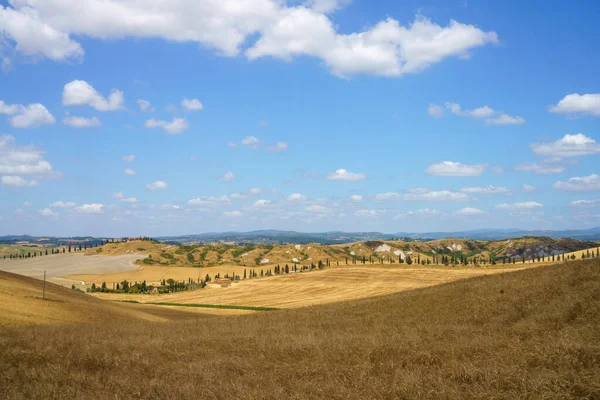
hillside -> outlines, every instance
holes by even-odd
[[[192,318],[196,315],[180,311],[174,311],[144,306],[131,306],[127,304],[106,302],[80,292],[46,282],[45,299],[42,299],[43,281],[32,278],[6,272],[0,270],[0,327],[15,326],[47,325],[61,323],[106,323],[116,321],[130,321],[134,320],[163,321],[185,317]]]
[[[364,257],[367,262],[378,263],[395,263],[407,261],[409,255],[414,262],[418,260],[440,263],[441,256],[453,257],[457,259],[466,258],[471,262],[475,259],[489,262],[492,258],[499,261],[504,258],[529,259],[533,257],[567,253],[581,250],[597,248],[598,243],[581,241],[570,239],[553,239],[546,237],[523,237],[523,238],[494,241],[455,239],[446,239],[427,241],[407,241],[397,240],[357,242],[337,245],[305,244],[267,245],[248,245],[240,246],[219,243],[209,244],[170,245],[154,241],[142,240],[132,240],[128,242],[109,243],[101,247],[86,250],[86,254],[103,255],[118,255],[139,253],[147,255],[145,259],[138,261],[138,265],[166,265],[173,266],[206,267],[222,265],[233,265],[255,267],[263,265],[286,264],[297,263],[307,265],[321,261],[343,265],[347,263],[352,264],[354,259],[360,263]]]
[[[0,384],[7,398],[261,398],[266,399],[301,398],[599,398],[600,393],[600,266],[596,259],[477,278],[376,298],[293,310],[162,324],[153,324],[142,321],[111,321],[91,326],[43,326],[26,329],[0,329]]]

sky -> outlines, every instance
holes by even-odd
[[[600,3],[591,1],[414,1],[318,0],[296,1],[260,0],[0,0],[0,234],[128,236],[162,236],[208,232],[280,229],[314,232],[337,230],[395,232],[453,231],[480,228],[581,229],[600,226],[600,43]]]

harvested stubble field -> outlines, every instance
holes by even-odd
[[[96,325],[72,325],[0,329],[0,387],[5,398],[361,398],[482,398],[600,398],[600,266],[597,259],[474,278],[391,295],[313,307],[229,317],[202,316],[194,320],[160,324],[141,321],[104,320]]]
[[[295,308],[385,295],[401,291],[410,290],[477,276],[500,273],[518,269],[523,267],[508,268],[496,268],[410,267],[370,265],[359,265],[355,266],[333,267],[319,270],[243,280],[227,288],[223,288],[212,285],[204,289],[161,295],[95,293],[94,296],[109,300],[134,300],[142,302],[165,302],[191,304],[215,304],[286,308]],[[186,271],[180,271],[180,268],[171,268],[170,274],[182,273],[181,279],[187,280]],[[70,279],[93,280],[92,276],[77,276]],[[154,272],[149,270],[147,277],[153,276]],[[201,271],[211,269],[204,267]]]

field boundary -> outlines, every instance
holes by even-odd
[[[140,302],[136,300],[114,300],[112,301],[120,302],[138,304],[145,304],[163,306],[191,307],[202,308],[230,309],[244,310],[259,311],[278,311],[282,308],[268,307],[249,306],[227,305],[210,304],[188,303],[181,303],[159,302]]]

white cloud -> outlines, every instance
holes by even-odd
[[[379,210],[365,209],[360,209],[362,210],[357,210],[354,214],[355,216],[360,217],[374,217],[382,213],[384,213],[383,212]]]
[[[138,98],[137,103],[141,112],[154,112],[155,110],[155,108],[151,107],[151,103],[148,101],[143,99],[139,99]]]
[[[521,210],[525,209],[529,210],[531,209],[542,208],[543,206],[544,205],[537,202],[529,201],[531,202],[519,202],[511,204],[503,203],[505,204],[498,204],[496,207],[499,209],[516,209]]]
[[[359,202],[363,200],[363,196],[359,195],[351,195],[350,197],[351,201],[355,202]]]
[[[181,103],[181,104],[186,110],[190,111],[194,111],[203,110],[203,106],[199,100],[197,99],[190,99],[184,98]]]
[[[576,134],[566,134],[563,138],[551,143],[539,143],[531,144],[530,147],[534,153],[541,155],[548,156],[564,157],[588,155],[593,154],[600,154],[600,145],[593,139],[586,136],[581,133]]]
[[[135,155],[131,154],[131,155],[124,156],[123,155],[122,160],[128,162],[132,162],[136,160],[136,159]]]
[[[269,205],[271,202],[270,200],[260,199],[261,200],[257,200],[253,205],[253,207],[261,207]]]
[[[161,128],[168,134],[180,134],[186,131],[189,127],[189,123],[185,119],[181,118],[174,118],[171,122],[160,120],[151,119],[146,121],[145,127],[151,129],[157,128]]]
[[[558,181],[553,184],[553,188],[561,190],[572,191],[595,191],[600,190],[600,176],[595,174],[590,174],[592,175],[581,177],[575,177],[570,179],[566,182],[562,181]]]
[[[0,183],[7,186],[20,187],[28,187],[37,186],[40,184],[35,180],[28,180],[23,178],[19,176],[12,176],[9,175],[0,177]]]
[[[23,204],[24,207],[29,207],[33,205],[31,202],[27,201],[26,200]]]
[[[270,124],[268,123],[270,122],[262,120],[264,121],[260,121],[256,124],[260,127],[266,127]]]
[[[103,40],[129,38],[156,38],[176,42],[194,42],[215,50],[222,56],[237,56],[242,50],[250,60],[262,57],[271,57],[290,61],[294,56],[311,56],[321,60],[335,75],[345,76],[363,73],[372,75],[393,76],[418,72],[449,57],[468,58],[470,50],[498,41],[496,33],[484,31],[474,26],[451,20],[447,26],[440,26],[419,15],[409,26],[403,26],[395,19],[387,18],[364,30],[342,34],[327,14],[339,8],[343,1],[327,0],[312,0],[308,4],[287,6],[286,2],[266,0],[250,0],[242,2],[235,0],[175,0],[167,2],[160,0],[148,0],[142,3],[137,0],[75,2],[62,0],[20,0],[11,2],[12,7],[0,8],[0,31],[9,49],[33,57],[46,57],[56,60],[79,60],[83,55],[83,49],[71,37],[87,37]]]
[[[600,207],[600,200],[577,200],[571,202],[571,206],[578,207],[587,207],[591,208],[596,207]]]
[[[460,105],[456,103],[446,102],[445,104],[446,108],[450,110],[454,115],[465,117],[480,118],[488,118],[496,114],[498,112],[486,105],[482,107],[471,110],[463,110]]]
[[[219,196],[202,196],[188,201],[188,205],[199,206],[215,206],[221,204],[226,204],[230,203],[229,197],[225,195]]]
[[[436,118],[441,118],[444,114],[444,107],[438,105],[432,104],[430,104],[428,108],[428,114],[433,117]]]
[[[47,217],[54,216],[58,216],[59,214],[55,212],[48,208],[44,208],[44,209],[39,210],[39,213],[43,216],[49,216]]]
[[[418,188],[420,189],[412,189],[408,190],[406,194],[403,195],[403,199],[413,201],[417,200],[434,201],[439,201],[443,202],[450,201],[464,201],[468,199],[467,195],[463,193],[448,191],[449,190],[435,191],[428,189]]]
[[[528,172],[532,172],[537,175],[544,175],[557,174],[561,173],[566,170],[565,164],[561,159],[557,158],[551,158],[542,161],[542,162],[527,163],[523,163],[516,166],[514,168],[515,171]]]
[[[289,195],[287,199],[289,201],[303,201],[307,199],[308,198],[304,195],[299,193],[295,193],[290,195]]]
[[[463,188],[462,187],[461,192],[467,193],[488,194],[509,194],[511,193],[509,189],[505,187],[497,187],[490,185],[487,186],[479,187],[469,187]]]
[[[498,166],[492,166],[492,172],[494,172],[496,174],[501,174],[505,171],[504,170],[502,167]]]
[[[159,180],[145,186],[149,190],[155,191],[153,190],[163,190],[168,188],[168,184],[166,182],[162,181]]]
[[[118,193],[113,193],[112,198],[118,199],[122,199],[126,197],[125,196],[123,192],[116,192]]]
[[[102,204],[97,204],[93,203],[95,204],[83,204],[82,206],[76,207],[75,208],[76,211],[81,213],[92,214],[97,214],[102,213],[105,206]]]
[[[234,211],[224,212],[223,215],[227,217],[230,217],[235,218],[242,217],[244,214],[240,211],[236,210]]]
[[[258,195],[262,193],[261,189],[257,188],[253,188],[248,191],[249,192],[241,193],[237,192],[235,193],[231,193],[230,197],[233,199],[246,199],[252,196],[254,196]]]
[[[136,175],[138,173],[135,170],[131,169],[127,168],[129,169],[125,169],[124,172],[125,175],[132,176]]]
[[[353,173],[348,171],[344,169],[337,169],[335,172],[329,173],[325,176],[327,180],[350,181],[357,181],[366,179],[366,175],[363,173]]]
[[[487,167],[487,164],[482,164],[466,165],[458,162],[446,161],[442,161],[442,162],[435,164],[430,165],[426,170],[426,174],[437,176],[479,176],[484,173]]]
[[[323,214],[328,213],[333,210],[330,209],[330,208],[320,205],[314,204],[316,205],[312,205],[305,207],[305,210],[311,212],[321,213]]]
[[[131,197],[129,198],[121,198],[120,201],[124,203],[136,203],[139,201],[135,198]]]
[[[14,143],[14,137],[10,135],[0,136],[0,175],[11,176],[24,176],[28,175],[38,177],[48,177],[58,175],[49,162],[44,159],[42,151],[33,146],[19,146]],[[8,181],[13,180],[9,178]]]
[[[268,151],[277,152],[284,151],[288,149],[288,144],[285,142],[278,141],[274,146],[268,146],[267,149]]]
[[[259,139],[254,136],[248,136],[243,139],[242,139],[241,143],[249,148],[254,149],[258,148],[260,141],[260,139]]]
[[[439,191],[433,191],[429,189],[421,188],[416,189],[410,189],[405,192],[407,193],[389,192],[375,195],[374,198],[377,201],[402,200],[413,201],[420,201],[418,200],[427,201],[463,201],[468,199],[467,195],[463,193],[449,191],[445,190]]]
[[[585,94],[581,95],[577,93],[573,93],[566,96],[556,105],[549,107],[549,111],[554,113],[565,114],[581,115],[600,116],[600,94]]]
[[[73,80],[65,85],[63,91],[63,105],[68,106],[77,106],[88,105],[99,111],[113,111],[123,109],[124,97],[123,92],[115,89],[112,90],[110,95],[106,98],[97,92],[92,85],[85,81],[81,80]]]
[[[101,125],[100,121],[97,117],[89,118],[74,116],[69,116],[63,119],[63,124],[69,126],[76,128],[80,128],[97,127]]]
[[[456,211],[457,216],[458,215],[479,215],[484,213],[484,211],[477,208],[467,207],[466,207]]]
[[[536,187],[528,184],[524,184],[522,187],[523,191],[528,192],[530,193],[535,191],[536,189]]]
[[[237,146],[237,143],[233,142],[231,142],[231,141],[227,143],[227,147],[228,147],[232,148]]]
[[[409,217],[430,217],[435,216],[439,214],[439,211],[434,209],[419,209],[421,210],[413,211],[407,211],[409,212],[399,214],[394,217],[395,220],[399,219],[403,219]]]
[[[230,171],[229,171],[219,178],[219,179],[223,181],[231,181],[235,180],[235,175]]]
[[[54,208],[74,208],[76,205],[77,204],[73,202],[69,202],[57,201],[58,202],[51,203],[49,206],[49,207]]]
[[[35,128],[44,125],[53,125],[56,121],[53,115],[41,104],[35,103],[24,106],[18,106],[20,107],[19,111],[10,118],[11,125],[15,128]]]
[[[252,195],[257,195],[262,193],[260,192],[262,192],[260,188],[251,188],[249,192]]]
[[[489,125],[516,125],[525,123],[525,119],[519,116],[514,117],[506,114],[502,114],[498,116],[493,118],[489,118],[485,120],[485,123]]]
[[[445,106],[455,115],[463,117],[468,117],[481,119],[485,119],[485,123],[488,125],[510,125],[521,124],[525,122],[525,119],[519,116],[514,117],[500,111],[495,110],[486,105],[472,110],[463,110],[460,104],[450,102],[446,102]],[[434,106],[440,108],[442,106]]]

